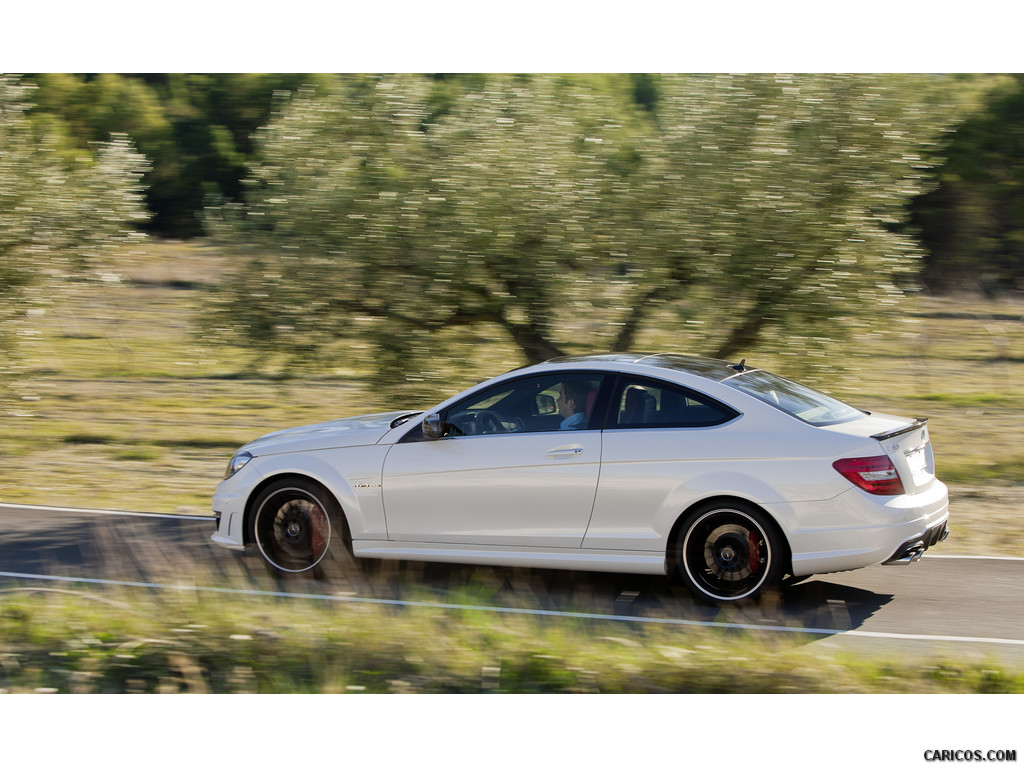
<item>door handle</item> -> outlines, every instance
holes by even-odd
[[[583,453],[583,448],[580,446],[573,446],[571,447],[554,449],[547,451],[546,456],[549,458],[559,458],[579,456]]]

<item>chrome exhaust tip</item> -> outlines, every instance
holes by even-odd
[[[919,549],[916,549],[908,553],[906,557],[904,558],[908,564],[917,562],[921,559],[926,548],[922,545]]]
[[[932,527],[919,537],[905,541],[883,565],[908,565],[921,559],[925,551],[931,546],[945,540],[950,532],[947,521],[943,521],[941,524]]]
[[[921,559],[926,549],[926,547],[923,541],[916,541],[901,548],[899,553],[894,557],[882,564],[887,565],[908,565],[915,563]]]

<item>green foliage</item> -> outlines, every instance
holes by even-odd
[[[706,352],[722,357],[748,353],[769,336],[774,350],[787,346],[808,351],[817,341],[839,340],[853,324],[882,322],[901,295],[899,277],[915,273],[920,252],[912,241],[895,233],[904,216],[904,205],[924,183],[922,149],[932,136],[935,115],[924,108],[917,80],[892,77],[820,76],[721,76],[663,79],[658,115],[660,130],[642,152],[650,160],[639,188],[641,219],[632,229],[627,221],[615,222],[629,236],[620,242],[637,274],[625,326],[638,325],[657,304],[705,295],[700,305],[688,300],[674,307],[686,320],[699,322],[696,343]]]
[[[252,136],[270,119],[276,96],[307,86],[324,96],[345,79],[335,75],[227,74],[100,75],[40,74],[31,77],[38,86],[29,115],[37,133],[56,139],[53,149],[68,163],[93,153],[93,142],[106,141],[113,133],[125,133],[148,160],[146,203],[152,215],[146,230],[163,236],[190,237],[202,234],[201,210],[212,196],[239,202],[253,152]],[[876,82],[884,86],[877,107],[901,92],[932,114],[971,115],[956,132],[948,130],[948,119],[933,120],[935,131],[945,130],[945,139],[924,154],[932,164],[945,164],[928,172],[927,194],[912,197],[913,227],[890,221],[885,227],[922,239],[923,278],[931,290],[946,291],[968,286],[996,292],[1019,288],[1023,268],[1021,183],[1022,78],[1018,75],[929,75],[906,78],[800,77],[793,81],[806,89],[815,80],[838,84]],[[683,81],[702,89],[713,78],[681,78],[642,74],[573,74],[557,79],[615,102],[616,121],[628,121],[632,110],[642,114],[624,133],[631,134],[636,126],[675,109],[666,94]],[[424,125],[435,125],[459,109],[459,102],[509,78],[482,74],[455,75],[433,74],[414,78],[429,84]],[[785,106],[779,116],[783,123],[795,100],[778,100],[767,89],[760,96],[766,106]],[[894,123],[894,130],[918,131],[922,115],[908,113],[910,124]],[[731,83],[772,82],[772,77],[732,78]],[[746,84],[729,93],[742,102]],[[815,124],[824,111],[807,110]],[[545,79],[520,77],[521,83]]]
[[[418,77],[349,77],[326,97],[305,90],[286,103],[257,138],[257,155],[242,206],[221,208],[214,225],[218,238],[248,257],[225,284],[214,326],[262,352],[291,351],[305,360],[325,353],[334,338],[367,337],[384,382],[437,375],[437,332],[470,325],[514,344],[529,362],[568,352],[632,348],[652,325],[677,327],[683,350],[723,356],[828,346],[855,326],[881,325],[902,294],[897,281],[916,272],[920,251],[898,231],[907,201],[921,188],[925,165],[921,148],[935,135],[936,113],[926,107],[927,81],[896,76],[669,76],[602,83],[579,77],[493,76],[471,88],[447,90],[443,109],[427,81]]]
[[[923,277],[929,287],[938,291],[977,287],[991,294],[1024,288],[1024,74],[1000,78],[979,107],[948,137],[938,151],[946,160],[937,173],[938,185],[934,190],[914,202],[914,217],[930,254]]]
[[[171,125],[155,93],[144,81],[113,74],[102,74],[90,77],[67,74],[41,74],[33,77],[36,86],[29,116],[36,123],[49,125],[60,130],[64,142],[80,152],[91,148],[94,143],[105,141],[114,133],[130,134],[136,144],[153,148],[164,147],[172,141]]]
[[[32,76],[39,89],[30,115],[34,123],[60,135],[64,155],[85,154],[95,142],[106,141],[113,133],[127,134],[151,163],[145,177],[147,205],[153,215],[147,229],[164,236],[189,237],[201,234],[200,213],[208,195],[219,195],[235,200],[251,149],[250,137],[269,117],[275,92],[294,90],[304,84],[315,86],[331,82],[331,76],[288,74],[239,74],[95,75],[41,74]]]

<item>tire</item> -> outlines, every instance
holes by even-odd
[[[329,566],[337,561],[350,559],[348,548],[350,539],[346,522],[339,505],[331,493],[318,483],[300,478],[290,478],[275,482],[263,489],[254,501],[250,517],[250,537],[266,567],[273,575],[284,576],[308,575],[320,578]]]
[[[783,559],[785,550],[781,537],[766,514],[755,506],[738,500],[721,500],[701,505],[688,514],[680,527],[670,552],[674,576],[682,580],[697,599],[716,604],[730,604],[756,599],[780,581],[787,567]]]

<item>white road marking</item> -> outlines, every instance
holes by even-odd
[[[154,583],[88,578],[67,577],[0,571],[0,578],[5,578],[127,587],[313,600],[448,610],[470,611],[646,624],[802,634],[866,638],[1017,646],[1024,647],[1024,640],[982,637],[910,634],[856,630],[841,630],[807,627],[778,626],[651,617],[636,617],[607,614],[508,607],[400,600],[339,595],[302,594],[273,591]]]
[[[97,515],[128,516],[150,518],[177,519],[208,520],[212,522],[215,518],[212,514],[208,515],[161,513],[153,513],[123,510],[117,510],[82,508],[32,505],[9,503],[0,501],[0,509],[4,508],[25,511],[62,512],[67,512]]]

